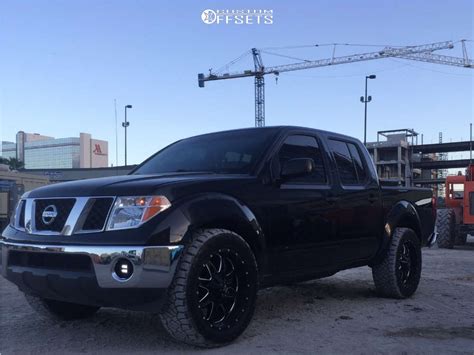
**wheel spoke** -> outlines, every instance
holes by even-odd
[[[212,281],[213,277],[212,278],[212,273],[210,269],[208,264],[205,264],[204,267],[203,271],[206,271],[208,275],[208,277],[207,278],[202,276],[202,271],[201,274],[198,278],[199,281],[208,281],[206,282]]]
[[[215,302],[214,304],[214,302],[210,302],[211,308],[207,316],[206,320],[208,320],[208,322],[211,318],[214,311]]]
[[[223,264],[223,257],[219,254],[217,254],[217,255],[219,259],[217,270],[217,273],[221,273],[222,272]]]
[[[201,285],[198,286],[206,291],[205,292],[204,296],[203,296],[199,299],[198,303],[202,303],[204,301],[208,298],[209,298],[210,294],[210,290],[205,287]]]
[[[233,272],[234,274],[235,269],[234,265],[231,260],[230,261],[227,257],[228,266],[231,266],[228,268],[226,267],[225,277],[227,278],[231,276],[232,276]],[[227,270],[228,269],[230,270]]]
[[[228,288],[227,288],[226,292],[223,296],[224,298],[233,299],[235,298],[237,293],[235,289],[230,287]]]
[[[215,308],[220,309],[221,309],[222,313],[222,315],[219,319],[214,321],[214,323],[218,323],[223,322],[227,315],[227,311],[223,304],[221,303]]]
[[[206,264],[208,268],[210,273],[211,273],[211,277],[212,276],[218,273],[218,270],[214,264],[212,259]]]

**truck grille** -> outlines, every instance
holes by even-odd
[[[103,229],[110,209],[113,202],[113,198],[92,198],[91,201],[91,206],[81,230],[84,231],[88,231],[101,230]]]
[[[110,196],[99,197],[78,197],[56,198],[27,198],[20,201],[16,211],[17,216],[14,227],[31,234],[52,235],[71,235],[77,233],[87,233],[100,232],[104,230],[109,213],[112,208],[115,198]]]
[[[36,230],[41,231],[48,231],[61,232],[63,229],[75,202],[75,198],[70,198],[68,199],[36,199],[35,202],[35,212],[34,210],[35,226]],[[55,217],[49,217],[45,218],[43,215],[45,211],[54,211],[57,213]]]

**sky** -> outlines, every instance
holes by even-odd
[[[473,39],[473,3],[469,0],[442,1],[410,0],[401,1],[329,0],[284,1],[280,0],[199,1],[49,0],[0,0],[0,140],[14,141],[18,130],[57,137],[79,136],[79,132],[91,133],[94,138],[109,140],[109,162],[115,165],[116,132],[114,99],[117,103],[119,164],[123,164],[124,134],[121,124],[125,104],[134,105],[128,114],[130,125],[128,132],[128,163],[139,163],[151,154],[175,140],[202,133],[254,126],[254,91],[252,78],[210,82],[198,89],[196,74],[218,68],[252,48],[282,47],[331,43],[414,45],[448,40]],[[365,75],[376,74],[378,78],[369,81],[369,93],[373,98],[368,107],[368,141],[376,140],[378,130],[412,128],[423,135],[425,143],[437,142],[439,132],[443,132],[444,141],[468,140],[470,124],[473,120],[473,70],[397,59],[384,59],[280,74],[278,83],[272,75],[266,76],[266,125],[298,125],[339,132],[363,139],[364,106],[358,99],[363,95]],[[206,25],[200,18],[204,9],[249,9],[273,9],[273,25]],[[312,59],[331,57],[333,46],[280,49],[276,53],[299,58]],[[382,47],[337,46],[335,56],[377,50]],[[286,64],[293,61],[263,53],[264,65]],[[248,56],[231,69],[252,69],[253,63]],[[454,49],[439,53],[461,57],[461,48],[458,42]],[[474,58],[474,42],[467,42],[470,55]]]

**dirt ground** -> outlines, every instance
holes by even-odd
[[[474,354],[474,238],[470,237],[467,245],[453,250],[424,249],[422,281],[418,290],[412,299],[404,300],[376,298],[370,269],[366,267],[345,271],[329,278],[295,285],[290,287],[278,287],[260,291],[255,319],[244,334],[232,344],[224,348],[198,351],[202,353],[234,353],[257,354],[273,352],[288,353],[350,353],[354,354],[387,353],[461,353]],[[31,310],[16,287],[1,278],[0,283],[0,354],[49,353],[85,352],[90,353],[137,353],[168,352],[181,353],[197,350],[174,342],[168,338],[155,315],[110,309],[102,309],[90,320],[56,323],[43,320]]]

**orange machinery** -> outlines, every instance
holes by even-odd
[[[438,242],[438,246],[444,248],[451,248],[456,244],[462,245],[466,243],[467,235],[474,232],[474,164],[470,164],[466,171],[465,175],[460,174],[456,176],[448,176],[446,179],[445,190],[446,188],[446,208],[438,211],[437,222]]]

